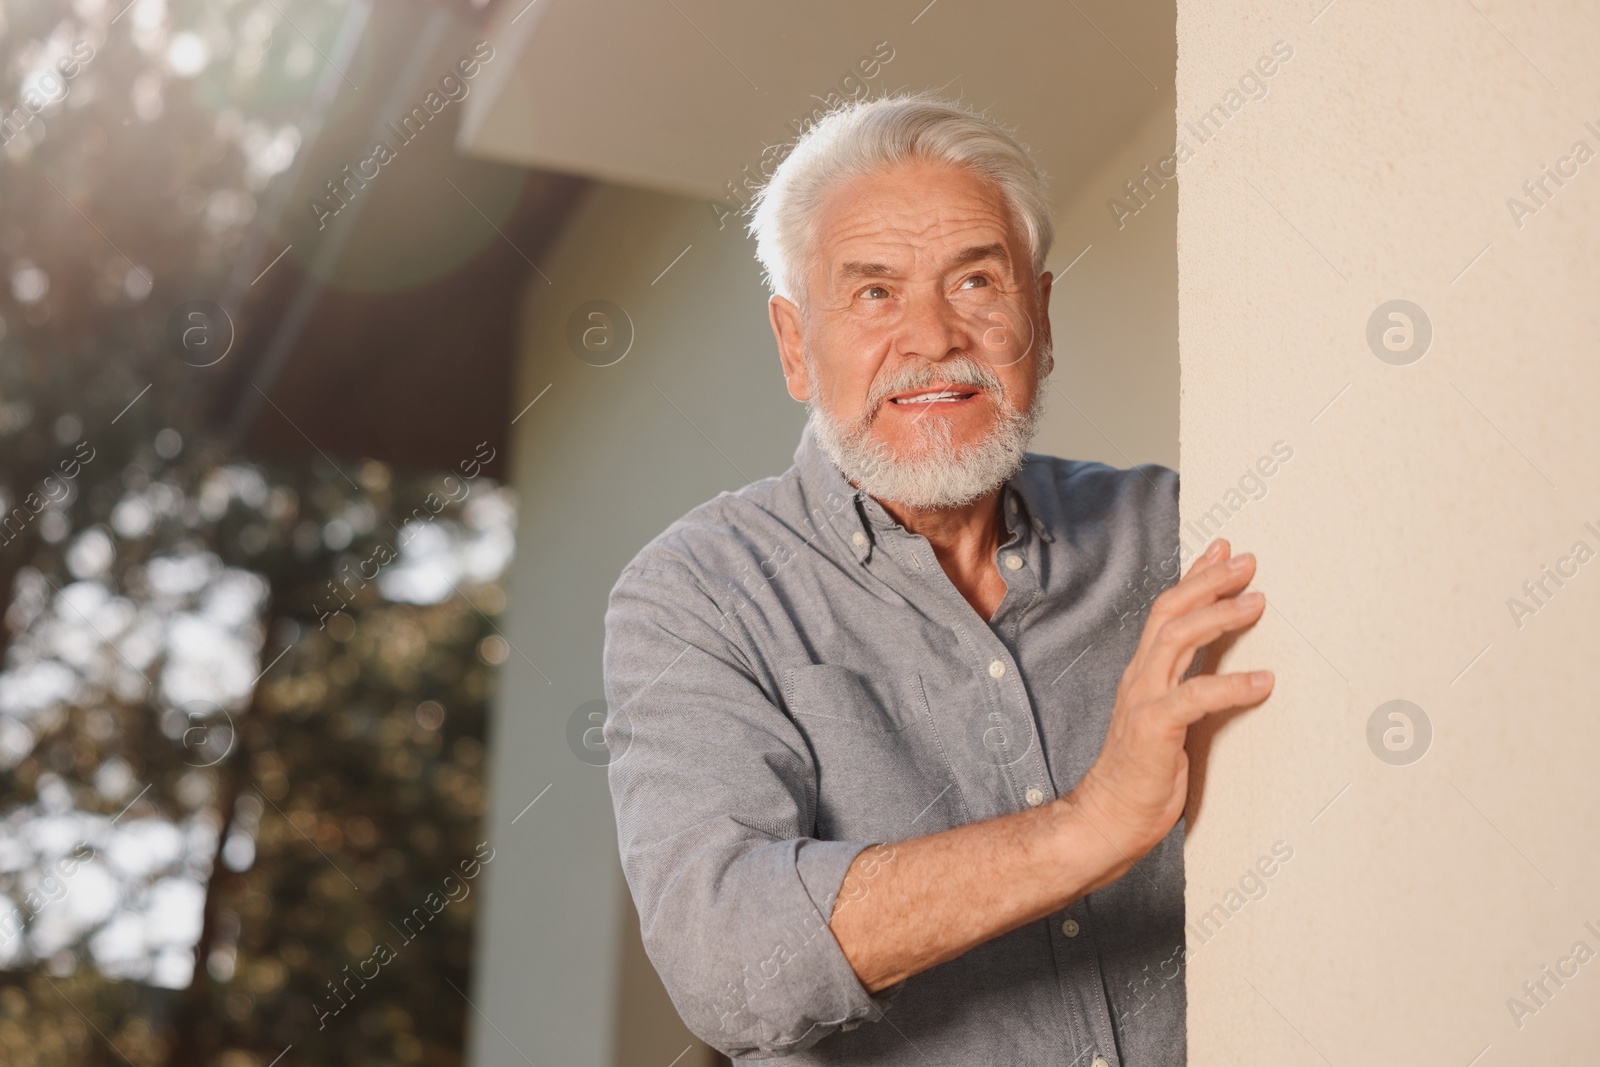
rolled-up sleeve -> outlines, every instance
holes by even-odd
[[[624,874],[641,920],[642,942],[682,1019],[698,1037],[732,1057],[778,1056],[809,1048],[834,1031],[877,1018],[904,983],[871,995],[852,971],[827,923],[848,866],[872,841],[828,841],[815,839],[816,769],[808,746],[740,642],[740,620],[717,604],[681,561],[668,559],[630,565],[612,590],[605,621],[604,682],[609,708],[604,733],[611,760],[608,770]]]

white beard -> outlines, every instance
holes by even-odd
[[[872,497],[921,510],[961,507],[985,496],[1017,472],[1044,411],[1043,373],[1052,363],[1047,345],[1038,354],[1039,379],[1031,408],[1024,413],[1013,406],[999,377],[988,367],[968,357],[952,357],[935,364],[911,365],[873,389],[864,416],[847,425],[835,420],[819,399],[822,395],[812,358],[806,357],[810,396],[807,404],[818,445],[849,480]],[[951,423],[932,411],[915,421],[915,458],[900,460],[887,445],[871,436],[872,424],[888,396],[932,385],[938,381],[983,388],[999,412],[995,426],[978,442],[958,450],[951,440]]]

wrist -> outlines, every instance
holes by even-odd
[[[1119,823],[1094,787],[1086,782],[1052,803],[1058,808],[1056,837],[1063,865],[1077,874],[1075,881],[1082,883],[1075,898],[1114,882],[1131,868],[1138,855],[1129,845]]]
[[[1116,848],[1128,856],[1130,865],[1161,842],[1182,810],[1156,809],[1141,801],[1140,795],[1146,783],[1125,781],[1119,774],[1099,774],[1097,765],[1090,769],[1071,794],[1074,800],[1114,844]]]

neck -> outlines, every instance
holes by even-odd
[[[908,531],[925,537],[943,563],[947,555],[963,558],[975,555],[992,565],[992,558],[1001,541],[1004,525],[999,506],[1001,489],[998,487],[970,504],[949,508],[912,508],[890,500],[878,500],[884,510]]]
[[[995,556],[1002,539],[1004,523],[1000,507],[1001,488],[997,487],[973,503],[953,508],[925,509],[910,508],[892,501],[880,500],[883,509],[908,531],[926,537],[949,580],[985,621],[991,620],[1005,593],[1005,584],[995,563]]]

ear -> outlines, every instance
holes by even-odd
[[[793,399],[803,402],[809,399],[809,385],[804,356],[802,316],[797,306],[785,297],[774,295],[769,300],[769,318],[778,347],[781,365],[788,391]]]
[[[1039,297],[1039,317],[1042,348],[1048,348],[1051,352],[1046,366],[1043,370],[1043,375],[1048,375],[1053,370],[1054,362],[1051,327],[1049,315],[1049,300],[1052,289],[1053,275],[1047,271],[1040,276],[1038,285]]]

